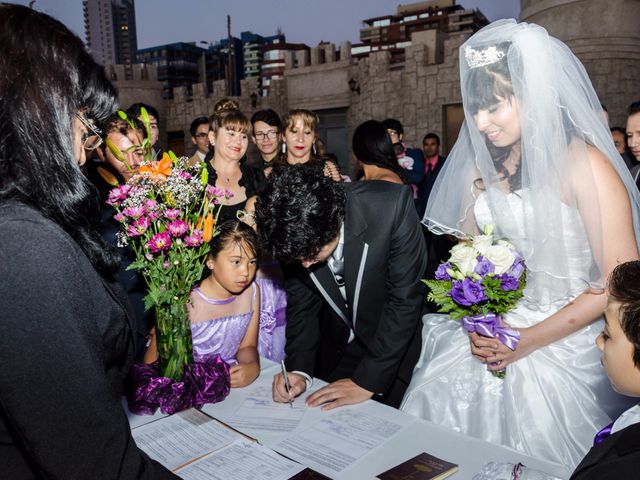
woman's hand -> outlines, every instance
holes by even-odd
[[[230,386],[233,388],[244,387],[250,384],[258,377],[260,370],[259,362],[251,362],[249,363],[237,364],[230,367]]]
[[[514,328],[512,329],[520,333],[520,340],[515,350],[512,351],[497,338],[486,337],[473,333],[469,333],[471,352],[475,357],[483,363],[487,363],[487,368],[492,371],[497,371],[502,370],[512,363],[528,355],[539,348],[534,332],[529,328]]]

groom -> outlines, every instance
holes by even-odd
[[[256,219],[259,233],[267,249],[277,258],[286,263],[285,278],[288,303],[285,352],[290,388],[288,393],[281,373],[274,378],[273,395],[275,401],[286,402],[304,392],[310,385],[313,376],[331,383],[308,397],[307,404],[314,407],[323,404],[325,409],[361,402],[372,398],[395,407],[399,405],[420,352],[421,340],[421,311],[425,294],[420,278],[426,264],[426,248],[409,188],[381,181],[339,184],[324,176],[321,170],[303,164],[274,170],[267,187],[257,202]]]

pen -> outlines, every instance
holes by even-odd
[[[285,384],[285,387],[288,394],[290,391],[290,385],[285,365],[284,360],[281,360],[281,368]],[[289,406],[292,408],[293,399],[289,399]]]

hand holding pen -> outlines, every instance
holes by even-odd
[[[290,407],[292,408],[293,398],[291,394],[291,387],[285,365],[284,360],[282,360],[281,363],[281,367],[283,378],[284,378],[285,386],[287,392],[290,396],[289,402],[288,402]]]

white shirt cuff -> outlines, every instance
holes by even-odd
[[[307,390],[311,387],[313,383],[313,379],[311,376],[304,372],[300,371],[293,371],[290,373],[294,373],[303,376],[305,380]]]

